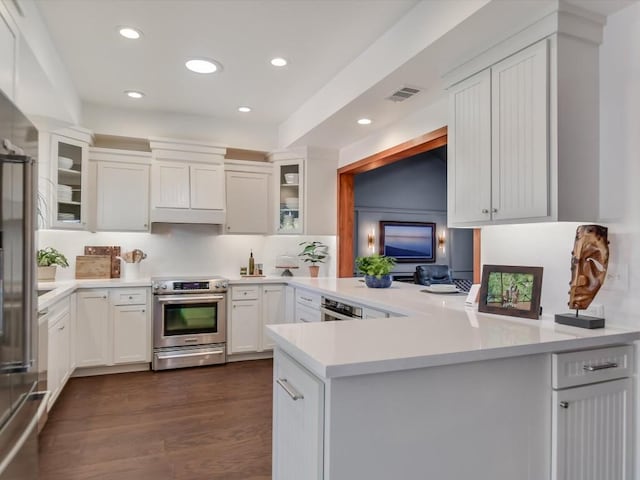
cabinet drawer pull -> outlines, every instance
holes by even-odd
[[[569,407],[569,402],[565,401],[561,401],[559,404],[560,407],[566,409]]]
[[[591,372],[605,369],[616,368],[618,367],[618,364],[614,362],[608,362],[598,365],[584,365],[583,368],[586,372],[587,371]]]
[[[300,393],[288,383],[287,379],[283,378],[276,379],[276,381],[294,401],[301,400],[299,399],[304,399],[304,396]]]
[[[65,329],[65,325],[63,325],[57,329],[59,330],[60,331],[61,331]]]
[[[497,213],[498,211],[498,209],[497,208],[493,208],[492,211],[492,213]]]
[[[488,214],[489,212],[489,210],[487,209],[482,209],[482,213],[484,214]]]
[[[312,298],[308,298],[308,297],[301,296],[300,299],[301,299],[308,302],[312,302],[313,300]]]

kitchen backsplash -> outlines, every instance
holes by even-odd
[[[76,255],[83,255],[85,245],[120,245],[124,251],[139,248],[148,254],[148,258],[141,262],[141,275],[146,276],[215,274],[233,278],[239,277],[240,267],[248,265],[249,254],[252,249],[256,264],[263,263],[264,273],[269,276],[281,274],[282,270],[275,268],[276,256],[284,254],[296,255],[301,249],[299,242],[310,240],[319,240],[328,245],[330,256],[320,269],[320,276],[336,276],[336,236],[307,236],[299,235],[285,236],[237,235],[219,235],[219,227],[206,225],[166,224],[154,224],[153,233],[89,232],[50,230],[39,230],[38,235],[39,248],[51,246],[63,252],[69,260],[70,268],[58,269],[57,280],[74,279]],[[295,276],[308,276],[307,265],[299,261],[300,268],[292,271]]]

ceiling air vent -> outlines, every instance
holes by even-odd
[[[417,94],[421,91],[419,88],[406,86],[392,93],[387,99],[396,102],[401,102],[406,100]]]

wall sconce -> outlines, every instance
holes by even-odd
[[[445,251],[446,237],[446,230],[442,230],[440,234],[439,234],[437,238],[438,244],[438,248],[442,249],[443,253]]]
[[[375,248],[375,231],[373,227],[369,233],[368,232],[367,239],[367,243],[368,249],[372,252],[374,252]]]

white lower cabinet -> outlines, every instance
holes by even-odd
[[[114,306],[112,314],[113,328],[113,364],[122,364],[140,362],[149,362],[151,353],[150,339],[151,337],[149,318],[146,305],[127,305],[123,306]]]
[[[78,367],[97,367],[150,361],[151,351],[151,322],[148,289],[144,288],[125,289],[115,288],[79,292],[77,300],[77,320],[76,361]]]
[[[275,344],[271,338],[265,332],[265,326],[271,324],[286,323],[284,288],[282,285],[264,285],[262,291],[263,295],[262,300],[262,328],[260,329],[262,350],[272,350]]]
[[[109,314],[108,289],[83,291],[77,293],[77,319],[76,350],[76,361],[77,367],[89,367],[107,365],[109,361]]]
[[[69,298],[68,296],[48,309],[47,319],[48,325],[48,347],[47,370],[47,387],[51,394],[49,400],[48,409],[54,404],[72,371],[70,349],[70,343],[72,322]]]
[[[321,381],[283,353],[277,350],[274,365],[273,408],[273,453],[272,476],[274,480],[319,480],[323,478],[324,385]]]
[[[270,324],[287,323],[287,317],[285,313],[285,287],[281,285],[235,285],[231,287],[231,305],[229,319],[230,326],[228,343],[230,354],[260,352],[273,349],[274,344],[265,332],[265,326]]]
[[[629,377],[633,363],[633,347],[623,346],[554,355],[554,389],[569,384],[570,388],[553,390],[552,431],[552,480],[631,480],[633,473],[633,383]]]
[[[259,350],[260,336],[259,326],[261,315],[260,301],[257,299],[252,300],[246,300],[232,301],[230,319],[231,323],[230,336],[231,334],[229,353],[233,354],[238,353],[255,352]]]

